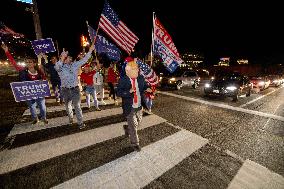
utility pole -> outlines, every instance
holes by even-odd
[[[42,39],[42,34],[41,29],[39,16],[37,4],[36,0],[27,0],[25,1],[23,0],[21,1],[29,4],[31,4],[31,8],[26,8],[25,10],[32,13],[33,14],[33,18],[35,30],[36,38],[37,40]]]
[[[33,6],[32,10],[33,16],[34,25],[35,29],[36,37],[37,40],[42,39],[42,34],[41,30],[40,21],[39,17],[37,4],[36,0],[32,0],[33,3],[32,8]]]

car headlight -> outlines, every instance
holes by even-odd
[[[264,86],[264,82],[262,81],[258,83],[258,84],[262,86],[263,84]]]
[[[163,77],[159,77],[159,80],[162,80]]]
[[[206,83],[205,86],[205,88],[210,88],[212,86],[208,83]]]
[[[175,81],[177,79],[175,78],[171,78],[170,81]]]
[[[233,86],[229,86],[225,88],[228,90],[233,91],[237,89],[237,87]]]
[[[214,80],[216,78],[213,76],[212,75],[211,80]]]

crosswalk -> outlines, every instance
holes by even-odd
[[[87,127],[80,130],[75,123],[69,126],[67,117],[57,113],[66,109],[62,106],[56,105],[48,107],[47,112],[51,117],[47,125],[39,124],[34,126],[30,122],[15,124],[8,137],[13,139],[9,148],[0,151],[0,188],[124,188],[176,188],[170,184],[166,186],[156,185],[164,177],[173,172],[175,168],[195,157],[210,147],[210,140],[170,123],[166,119],[154,114],[144,113],[143,120],[138,132],[142,148],[141,152],[133,151],[129,146],[128,138],[124,136],[123,127],[126,123],[120,106],[111,103],[98,111],[84,111],[84,120]],[[241,167],[236,168],[236,172],[225,185],[230,188],[256,188],[250,182],[253,178],[255,182],[262,178],[266,178],[265,183],[262,188],[284,188],[284,178],[256,163],[249,160],[242,162],[238,161]],[[262,174],[255,174],[255,172],[265,169]],[[29,115],[28,111],[24,111],[23,117]]]

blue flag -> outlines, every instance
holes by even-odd
[[[95,47],[97,52],[100,53],[105,53],[108,57],[110,59],[116,61],[120,60],[121,51],[113,44],[109,42],[106,38],[100,35],[98,35],[96,39]],[[88,24],[88,29],[91,41],[92,43],[96,35],[96,31],[90,26]]]

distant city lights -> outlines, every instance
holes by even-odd
[[[248,64],[248,60],[246,59],[240,59],[236,61],[238,62],[236,63],[241,64]]]

